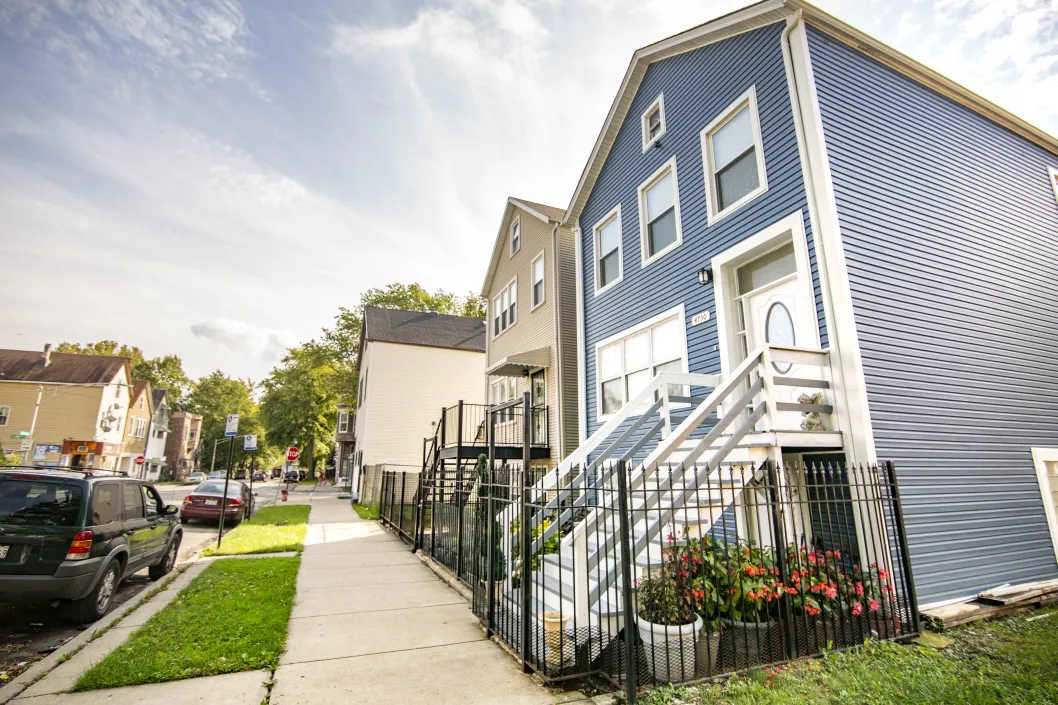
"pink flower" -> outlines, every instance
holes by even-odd
[[[856,593],[859,597],[864,595],[864,588],[862,583],[857,581],[856,586]]]
[[[857,616],[861,615],[863,611],[863,607],[860,602],[856,602],[853,606],[852,610],[852,614]]]
[[[834,585],[829,585],[826,590],[825,595],[828,599],[834,599],[837,595],[837,589]]]
[[[873,599],[869,601],[869,607],[871,611],[877,612],[879,608],[878,601]]]

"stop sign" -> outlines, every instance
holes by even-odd
[[[300,455],[300,452],[298,448],[293,446],[288,448],[286,456],[287,461],[292,462],[297,461]]]
[[[137,456],[135,459],[135,463],[138,467],[143,465],[145,461],[145,457],[141,455],[142,456]]]

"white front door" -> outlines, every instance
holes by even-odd
[[[795,263],[793,244],[789,243],[739,267],[736,273],[736,282],[738,287],[739,331],[743,356],[763,345],[814,348],[818,347],[818,332],[815,307],[810,286],[800,279]],[[772,373],[777,376],[811,379],[821,379],[822,369],[816,366],[795,364],[786,362],[772,362]],[[773,408],[774,430],[800,430],[803,417],[800,412],[776,412]],[[816,393],[818,389],[793,387],[776,385],[774,389],[775,402],[796,402],[802,393]]]

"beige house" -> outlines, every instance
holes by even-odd
[[[49,343],[42,351],[0,350],[0,447],[5,455],[16,455],[23,463],[116,469],[121,454],[131,389],[130,369],[127,358],[60,353],[53,353]]]
[[[372,499],[380,465],[390,470],[419,471],[423,466],[424,439],[435,435],[444,408],[463,402],[481,408],[485,402],[482,381],[485,368],[485,322],[480,319],[421,312],[366,307],[364,313],[358,361],[359,384],[354,432],[356,447],[352,480],[353,486],[367,502]]]
[[[501,404],[530,392],[533,409],[532,430],[534,441],[545,441],[550,453],[547,463],[550,468],[578,445],[576,327],[576,270],[574,237],[571,230],[560,225],[564,212],[560,209],[512,197],[508,198],[481,293],[487,299],[489,325],[486,355],[487,394],[490,404]]]
[[[121,454],[118,469],[132,476],[140,476],[142,467],[136,464],[136,459],[142,455],[146,462],[146,450],[154,412],[153,396],[149,381],[143,380],[134,380],[123,440]]]

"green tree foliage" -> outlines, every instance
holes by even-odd
[[[139,347],[122,344],[112,340],[103,340],[98,342],[83,344],[62,341],[56,348],[55,352],[94,355],[127,357],[129,361],[133,379],[148,380],[154,389],[168,389],[170,404],[177,411],[186,408],[186,396],[192,385],[191,381],[183,370],[181,357],[171,354],[148,359]]]
[[[259,449],[269,441],[260,418],[260,409],[253,397],[254,387],[252,382],[228,377],[219,369],[199,379],[187,400],[187,410],[202,416],[200,468],[208,472],[216,439],[223,438],[228,414],[238,413],[240,417],[238,435],[257,434]],[[235,439],[234,464],[245,463],[250,455],[242,450],[242,439]],[[227,459],[228,441],[218,444],[216,469],[222,469]]]

